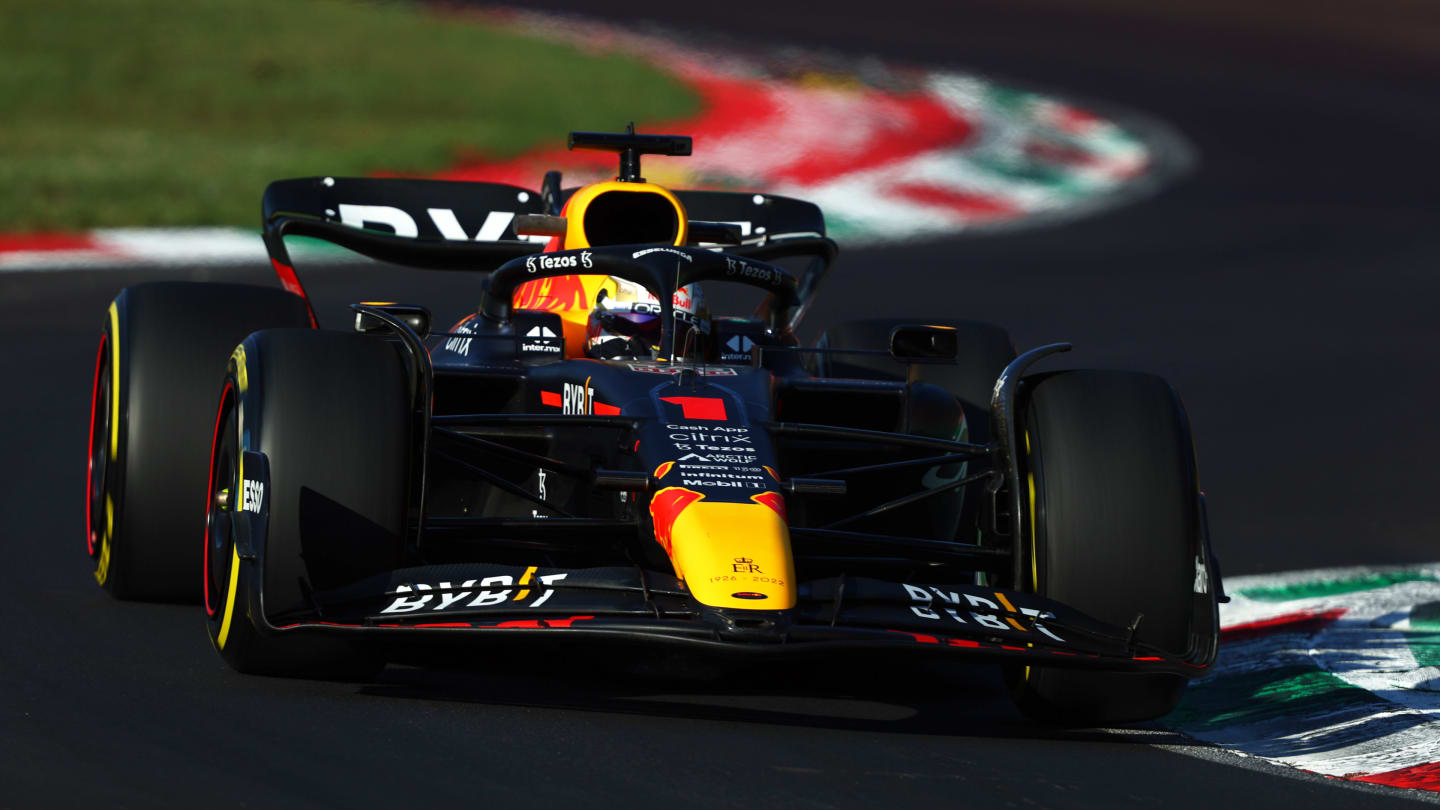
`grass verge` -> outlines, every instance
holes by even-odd
[[[698,102],[681,84],[638,61],[502,33],[464,16],[440,14],[409,2],[342,2],[338,0],[0,0],[0,112],[0,231],[73,230],[104,226],[257,225],[263,185],[280,177],[374,172],[428,173],[480,156],[508,157],[544,140],[558,141],[571,129],[618,129],[630,120],[671,119],[693,113]]]

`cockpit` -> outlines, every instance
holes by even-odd
[[[621,159],[616,180],[583,186],[570,195],[557,215],[521,216],[514,224],[517,234],[550,237],[543,253],[598,247],[642,244],[684,246],[689,242],[690,223],[684,204],[666,188],[646,182],[640,175],[640,154],[689,155],[692,139],[683,136],[637,135],[633,131],[623,134],[571,132],[570,148],[616,151]],[[660,302],[653,291],[626,279],[578,272],[573,275],[539,279],[522,284],[514,293],[513,307],[558,314],[563,326],[567,355],[609,359],[652,359],[660,353]],[[709,332],[709,317],[698,285],[689,285],[674,292],[672,302],[677,329],[685,333],[680,346],[704,352],[704,340]]]

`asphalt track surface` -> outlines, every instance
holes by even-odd
[[[850,315],[931,312],[985,318],[1008,326],[1021,347],[1063,338],[1077,342],[1072,364],[1146,369],[1166,375],[1183,394],[1194,424],[1217,547],[1228,573],[1434,560],[1440,512],[1433,495],[1440,438],[1434,415],[1440,208],[1435,203],[1440,117],[1434,11],[1399,1],[1342,12],[1329,5],[1286,21],[1284,11],[1218,2],[1179,12],[1126,11],[1124,0],[1106,0],[1108,11],[1080,13],[1058,3],[946,3],[826,4],[823,20],[812,9],[736,1],[718,7],[631,0],[615,20],[642,19],[950,68],[964,68],[1157,116],[1185,134],[1200,157],[1194,172],[1151,199],[1067,226],[845,256],[809,327]],[[1017,717],[985,669],[833,666],[709,678],[616,660],[519,659],[436,673],[394,666],[369,685],[237,677],[209,649],[196,607],[114,603],[93,585],[82,545],[80,491],[89,377],[104,304],[123,285],[166,276],[270,280],[263,268],[185,273],[142,268],[0,276],[0,501],[6,553],[0,568],[0,806],[353,806],[1012,807],[1393,806],[1397,796],[1183,753],[1185,740],[1156,731],[1046,731]],[[373,269],[314,273],[310,286],[333,323],[346,301],[383,292]],[[410,298],[469,300],[459,280],[406,280]]]

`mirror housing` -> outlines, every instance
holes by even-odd
[[[431,313],[427,308],[417,305],[406,305],[387,302],[361,302],[361,305],[380,309],[405,323],[423,340],[429,336],[431,325]],[[365,334],[387,333],[391,331],[391,327],[380,319],[362,311],[356,311],[354,331]]]
[[[889,339],[891,356],[899,362],[910,364],[952,364],[957,361],[959,349],[957,332],[953,327],[918,325],[902,325],[892,328]]]

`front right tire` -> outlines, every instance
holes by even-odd
[[[1122,629],[1138,621],[1137,639],[1179,656],[1189,649],[1195,612],[1196,559],[1201,553],[1202,530],[1194,453],[1187,419],[1176,393],[1159,377],[1134,372],[1082,370],[1028,377],[1022,418],[1025,485],[1029,490],[1029,561],[1026,588]],[[1095,726],[1134,722],[1163,716],[1175,707],[1186,679],[1174,675],[1119,673],[1031,666],[1011,669],[1007,674],[1017,706],[1030,717],[1051,724]]]
[[[201,504],[214,415],[214,394],[224,375],[227,354],[252,331],[274,327],[305,327],[311,324],[306,300],[281,289],[239,284],[176,282],[155,282],[126,288],[111,303],[99,343],[92,394],[87,491],[87,546],[95,579],[108,593],[120,599],[197,601],[201,596],[195,574],[201,564],[199,539],[203,529]]]

